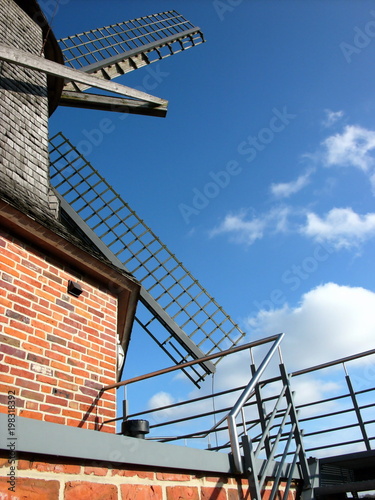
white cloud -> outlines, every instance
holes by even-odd
[[[343,133],[334,135],[329,137],[323,142],[324,152],[324,159],[326,166],[352,166],[360,169],[365,172],[371,173],[375,165],[375,158],[370,154],[375,148],[375,131],[366,129],[359,126],[352,125],[345,127]]]
[[[255,316],[248,319],[248,325],[258,337],[263,337],[283,331],[286,335],[281,347],[288,371],[293,371],[336,359],[374,348],[375,317],[375,293],[369,290],[358,287],[341,286],[334,283],[327,283],[316,288],[303,295],[299,306],[292,308],[287,305],[280,309],[269,311],[261,311]]]
[[[275,196],[279,198],[284,198],[289,197],[293,194],[298,192],[310,183],[310,179],[312,174],[316,169],[308,169],[305,173],[301,175],[295,180],[288,183],[272,183],[270,187],[271,193]]]
[[[375,213],[370,213],[363,215],[357,214],[350,208],[332,208],[323,218],[312,212],[307,214],[307,220],[305,225],[301,229],[301,233],[319,242],[328,242],[337,248],[348,248],[357,246],[375,235]]]
[[[285,336],[281,345],[283,358],[288,372],[310,367],[374,348],[375,312],[375,293],[360,287],[341,286],[334,283],[327,283],[316,288],[303,295],[299,305],[295,307],[286,306],[272,311],[261,311],[255,316],[248,318],[247,323],[251,333],[246,337],[246,342],[285,331]],[[328,371],[313,372],[306,375],[293,377],[291,382],[297,405],[307,404],[336,396],[346,391],[343,367],[340,365]],[[226,357],[217,365],[214,388],[216,392],[247,385],[251,377],[249,351],[244,351]],[[375,376],[373,357],[364,362],[357,362],[357,371],[353,371],[351,364],[346,364],[352,379],[360,389],[367,388]],[[300,417],[306,417],[342,409],[342,402],[333,400],[317,406],[308,406],[302,409]],[[212,399],[193,403],[193,408],[176,407],[173,411],[173,419],[183,415],[211,411],[213,407]],[[239,392],[215,398],[215,409],[232,407],[241,393]],[[207,377],[201,390],[194,389],[185,400],[211,393],[213,386],[211,378]],[[173,401],[173,397],[161,391],[153,399],[154,403],[166,404]],[[264,378],[273,377],[278,373],[278,357],[277,354]],[[306,439],[307,446],[315,446],[321,438],[322,445],[327,444],[328,436],[324,435]],[[208,429],[213,425],[213,417],[203,425],[194,419],[191,423],[195,430]],[[261,347],[257,347],[252,350],[258,367],[266,351]],[[269,384],[261,389],[263,397],[274,395],[274,389]],[[247,414],[248,418],[257,418],[256,408],[252,406]],[[160,419],[164,421],[172,415],[161,414]],[[187,431],[185,427],[176,429],[177,434]],[[362,378],[366,379],[363,387],[358,385]],[[335,443],[336,436],[332,434],[328,438]],[[308,423],[304,422],[303,429],[308,430]],[[217,421],[227,412],[217,416]],[[227,441],[228,437],[224,433],[223,440]],[[334,424],[338,425],[339,416]]]
[[[210,238],[221,234],[228,234],[232,242],[248,246],[252,245],[255,241],[264,237],[266,231],[273,232],[283,232],[287,230],[288,222],[289,208],[284,206],[273,208],[268,212],[259,216],[247,217],[247,212],[243,210],[236,214],[228,214],[218,226],[209,232]]]
[[[148,404],[149,409],[157,408],[171,405],[171,404],[175,403],[174,397],[170,394],[164,391],[160,391],[152,396],[149,401]],[[153,423],[157,423],[163,421],[171,419],[174,414],[173,409],[167,409],[161,410],[150,414],[151,419]]]
[[[227,233],[231,235],[231,240],[236,243],[244,243],[247,245],[251,245],[258,239],[262,239],[267,220],[264,218],[254,217],[249,220],[245,220],[246,213],[242,211],[238,214],[230,214],[226,216],[219,226],[210,231],[210,236],[212,237],[220,234]]]
[[[344,112],[343,111],[339,111],[335,112],[331,110],[327,109],[323,111],[325,111],[326,116],[322,123],[324,127],[330,127],[344,116]]]

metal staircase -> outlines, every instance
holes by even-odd
[[[164,418],[150,425],[151,439],[163,442],[184,442],[208,439],[208,449],[214,452],[230,452],[234,472],[247,477],[252,500],[261,500],[267,494],[267,500],[287,499],[294,480],[301,484],[301,500],[325,500],[346,498],[348,494],[357,499],[359,492],[375,490],[375,450],[373,446],[375,436],[370,434],[375,425],[374,412],[375,404],[373,396],[375,389],[372,378],[365,370],[361,379],[358,374],[358,366],[370,367],[370,357],[375,355],[375,350],[360,353],[288,374],[282,359],[280,345],[284,334],[280,334],[233,348],[220,354],[209,356],[226,356],[248,348],[250,355],[250,382],[245,386],[237,387],[186,401],[124,415],[118,419],[148,418],[152,420],[154,414],[174,415],[171,420]],[[295,403],[292,388],[296,379],[310,380],[316,371],[316,380],[322,380],[324,369],[338,378],[336,393],[325,399],[313,400],[299,405]],[[170,368],[116,384],[128,386],[165,373]],[[198,418],[205,426],[212,417],[215,425],[196,431]],[[206,412],[199,414],[191,411],[199,403],[203,403]],[[348,374],[347,366],[352,361],[354,365],[352,378]],[[207,411],[207,403],[210,399],[215,402],[213,411]],[[185,404],[187,417],[181,417],[181,408]],[[194,432],[186,432],[187,426],[194,423]],[[355,391],[352,380],[357,382],[361,389]],[[184,364],[175,366],[173,370],[184,369]],[[228,405],[235,393],[237,402]],[[163,437],[151,435],[160,431],[164,433]],[[184,434],[177,434],[178,427],[185,430]],[[341,377],[340,370],[344,366],[345,377]],[[255,356],[261,348],[261,357]]]

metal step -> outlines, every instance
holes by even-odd
[[[349,492],[356,498],[356,493],[361,492],[375,490],[375,450],[354,453],[330,457],[319,459],[319,467],[320,485],[314,489],[315,497],[321,499],[335,497],[345,498],[345,494]]]
[[[359,492],[375,490],[375,479],[370,480],[362,481],[357,481],[326,486],[319,487],[314,489],[315,498],[322,500],[336,496],[342,498],[346,498],[342,494],[350,492],[351,493],[355,493]]]

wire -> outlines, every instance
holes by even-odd
[[[52,24],[57,12],[60,0],[57,0],[56,3],[55,8],[50,21],[48,24],[48,28],[43,43],[40,54],[40,56],[43,54],[45,46],[47,42],[47,39],[51,31],[51,28]]]
[[[214,419],[215,433],[215,437],[216,447],[218,447],[218,440],[216,426],[217,425],[216,414],[215,400],[214,393],[214,389],[215,373],[212,373],[212,381],[211,390],[212,398],[213,410],[214,414],[213,415]]]

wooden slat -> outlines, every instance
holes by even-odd
[[[148,102],[109,96],[70,91],[63,91],[60,100],[59,104],[63,106],[77,107],[80,108],[100,110],[143,115],[161,117],[165,117],[167,113],[167,107],[163,105],[156,105]]]
[[[101,79],[81,71],[69,68],[60,64],[8,46],[0,43],[0,59],[12,63],[59,77],[66,79],[66,80],[86,84],[92,87],[98,88],[129,97],[165,106],[168,104],[168,101],[151,95],[146,93],[114,82]]]

